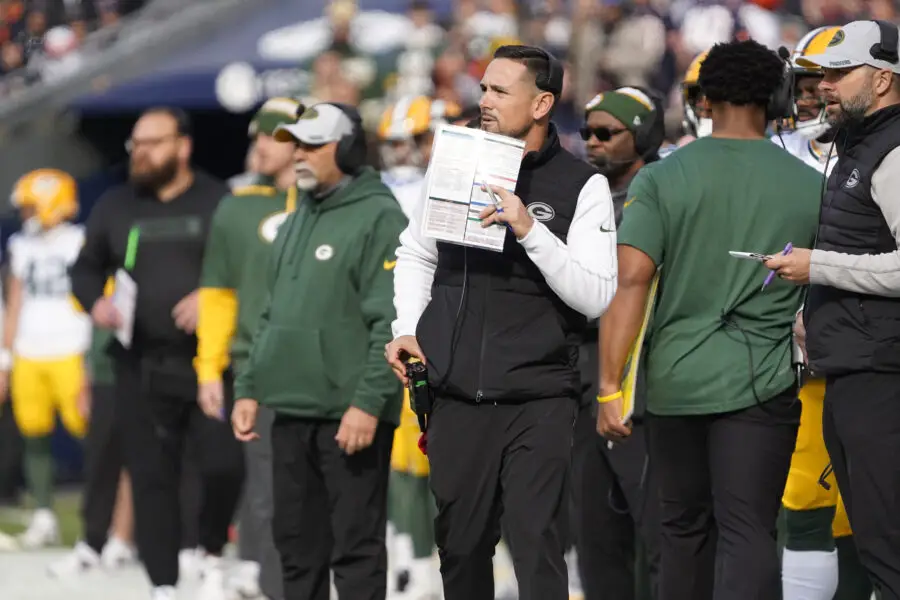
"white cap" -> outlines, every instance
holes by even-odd
[[[317,145],[340,141],[344,137],[354,133],[354,124],[345,112],[333,104],[325,103],[320,103],[309,107],[303,112],[295,123],[278,125],[274,133],[276,140],[281,141],[299,141],[306,144]]]
[[[850,68],[865,65],[900,73],[900,62],[894,63],[874,58],[871,52],[873,47],[877,46],[882,42],[880,26],[875,22],[868,20],[850,22],[836,31],[829,43],[821,53],[796,58],[796,62],[802,66],[815,66],[832,69]]]

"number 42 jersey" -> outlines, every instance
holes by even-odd
[[[78,311],[70,298],[69,268],[75,261],[84,242],[84,229],[78,225],[63,223],[50,230],[33,234],[20,232],[10,237],[8,248],[12,275],[22,283],[22,304],[14,346],[14,354],[29,359],[54,359],[82,353],[89,347],[91,336],[90,317]]]

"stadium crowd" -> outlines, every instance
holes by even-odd
[[[153,108],[140,115],[128,140],[129,182],[103,196],[84,226],[70,224],[78,209],[75,180],[53,168],[23,174],[11,195],[24,225],[8,244],[0,387],[25,439],[25,482],[36,509],[18,544],[32,550],[60,542],[49,439],[56,415],[89,452],[81,542],[48,573],[60,578],[142,562],[156,600],[174,600],[179,577],[203,577],[199,600],[461,599],[859,600],[900,600],[896,467],[883,479],[875,475],[898,448],[898,410],[873,400],[858,409],[877,418],[884,443],[869,448],[850,408],[859,389],[889,401],[897,396],[895,257],[900,217],[894,205],[900,101],[899,4],[890,0],[619,0],[534,2],[457,0],[451,20],[439,23],[426,0],[412,0],[407,15],[416,30],[391,57],[367,55],[356,46],[358,7],[352,0],[334,0],[327,9],[332,41],[307,65],[313,78],[302,95],[269,99],[253,114],[245,172],[221,183],[193,165],[191,115],[174,107]],[[436,241],[421,230],[437,130],[445,124],[479,129],[521,140],[525,152],[516,188],[474,186],[484,201],[476,220],[508,231],[500,254]],[[40,62],[54,27],[76,40],[125,11],[113,3],[26,3],[1,1],[3,85]],[[238,561],[224,558],[232,522],[237,528]],[[495,584],[491,569],[514,569],[516,578]]]

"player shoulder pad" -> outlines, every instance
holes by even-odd
[[[232,195],[240,197],[241,196],[273,196],[277,193],[277,189],[273,186],[259,185],[245,185],[232,190]]]

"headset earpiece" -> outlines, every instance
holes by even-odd
[[[790,53],[786,48],[782,47],[778,50],[778,55],[782,62],[782,77],[780,82],[770,97],[766,110],[766,117],[767,121],[793,118],[795,110],[794,105],[794,72],[789,61]]]
[[[330,103],[341,110],[353,123],[353,133],[345,136],[338,142],[335,157],[338,168],[347,175],[354,175],[366,164],[368,149],[362,119],[357,110],[351,106],[341,103]]]
[[[878,25],[880,32],[880,39],[879,43],[873,45],[870,49],[870,54],[874,59],[884,61],[893,64],[900,62],[900,49],[898,49],[898,29],[896,25],[887,21],[881,20],[872,20]]]
[[[554,95],[555,100],[557,102],[562,91],[564,76],[564,68],[561,62],[550,53],[542,48],[537,48],[546,58],[548,62],[548,71],[546,75],[538,75],[535,82],[538,89],[549,92]]]

